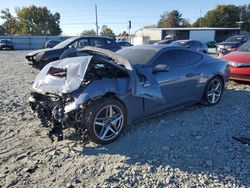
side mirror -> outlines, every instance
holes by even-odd
[[[165,64],[160,64],[156,65],[156,66],[152,68],[152,73],[163,72],[168,72],[170,70],[168,66]]]

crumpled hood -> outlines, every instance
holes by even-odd
[[[83,56],[81,57],[67,58],[50,63],[43,68],[37,76],[32,86],[33,90],[43,94],[48,93],[52,94],[61,95],[64,93],[69,93],[79,88],[83,80],[89,64],[92,58],[92,56]],[[55,75],[51,74],[51,70],[53,69],[64,70],[65,76],[61,75]]]

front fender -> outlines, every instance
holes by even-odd
[[[94,100],[103,96],[108,93],[115,93],[119,98],[123,98],[121,97],[128,95],[129,89],[129,82],[128,78],[115,79],[111,79],[105,78],[106,79],[96,80],[92,81],[91,83],[84,88],[82,89],[80,89],[72,93],[71,94],[75,101],[75,107],[78,108],[83,104],[90,100]]]

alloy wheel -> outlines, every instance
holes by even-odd
[[[124,117],[123,112],[118,106],[114,105],[108,105],[104,107],[97,113],[97,114],[94,120],[94,132],[97,137],[101,140],[106,141],[108,141],[114,138],[119,134],[122,129],[122,128],[124,125]]]
[[[207,94],[207,98],[210,103],[213,104],[217,102],[220,98],[222,91],[222,85],[220,81],[221,80],[215,79],[213,79],[211,83],[210,81],[209,88]]]

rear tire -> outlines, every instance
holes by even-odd
[[[84,112],[83,117],[83,122],[87,128],[90,140],[97,144],[105,145],[110,143],[113,142],[119,138],[124,131],[125,128],[127,124],[127,114],[126,110],[124,106],[121,102],[116,99],[112,98],[104,97],[91,103]]]
[[[221,78],[217,76],[215,76],[209,81],[205,89],[201,103],[201,104],[205,105],[210,106],[217,104],[220,100],[222,95],[224,86],[223,82]]]

